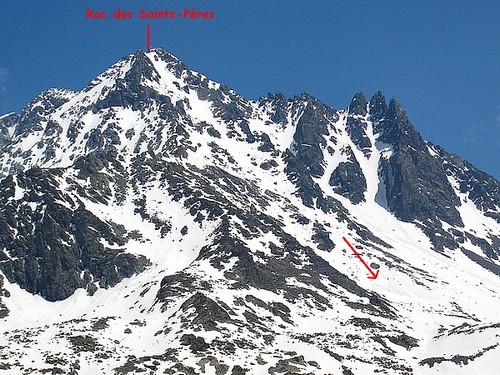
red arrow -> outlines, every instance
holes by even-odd
[[[146,48],[147,52],[149,52],[151,47],[150,28],[150,25],[147,25],[146,28]]]
[[[372,275],[367,277],[370,279],[375,279],[378,277],[379,271],[377,269],[375,273],[363,259],[361,256],[349,242],[344,236],[343,239],[345,242],[354,253],[368,270],[370,273]]]

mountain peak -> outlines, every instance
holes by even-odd
[[[399,101],[394,97],[390,100],[388,107],[387,113],[387,117],[392,118],[403,118],[407,119],[407,115]]]
[[[133,54],[133,57],[129,71],[125,74],[125,81],[129,83],[140,84],[143,78],[150,81],[159,81],[159,73],[155,68],[149,56],[145,53],[141,51],[137,51],[137,52]]]
[[[367,108],[368,104],[365,97],[363,93],[360,92],[355,94],[349,106],[349,113],[352,114],[364,116],[367,114]]]
[[[387,106],[385,97],[380,90],[370,99],[369,108],[370,106],[370,113],[372,117],[374,120],[378,120],[382,119],[385,115],[387,111]]]
[[[156,56],[164,61],[171,61],[181,63],[183,62],[173,54],[164,49],[159,47],[155,47],[146,52],[144,52],[146,56],[151,56],[154,58]]]
[[[170,62],[179,63],[183,64],[181,60],[173,54],[166,50],[160,47],[154,47],[148,51],[144,51],[140,49],[134,52],[127,55],[120,60],[131,61],[136,61],[134,60],[142,61],[145,59],[151,59],[157,61],[161,60],[165,62]]]

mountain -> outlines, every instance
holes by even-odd
[[[132,53],[109,68],[80,92],[49,88],[19,113],[0,115],[0,372],[11,374],[134,374],[368,374],[494,374],[500,366],[500,298],[500,183],[474,166],[421,137],[396,99],[387,100],[379,91],[369,100],[358,92],[346,109],[334,109],[306,93],[288,99],[278,92],[253,101],[187,67],[183,62],[162,49]]]

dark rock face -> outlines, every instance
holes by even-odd
[[[447,153],[439,147],[424,141],[418,132],[416,132],[399,103],[394,98],[387,107],[382,93],[377,93],[369,102],[369,117],[383,147],[389,145],[391,149],[390,153],[382,156],[379,163],[379,173],[384,182],[388,208],[401,220],[416,223],[429,238],[438,252],[445,248],[456,249],[466,240],[466,236],[458,228],[463,227],[463,221],[457,209],[462,203],[456,193],[468,193],[467,198],[473,201],[477,208],[484,211],[484,215],[499,221],[498,210],[500,206],[500,183],[493,178],[475,168],[467,162],[454,155]],[[471,241],[481,247],[488,257],[497,257],[500,253],[500,249],[493,239],[489,242],[476,240],[468,236]],[[445,222],[455,227],[445,231],[441,222]],[[458,183],[459,191],[455,192],[450,181]]]
[[[288,101],[282,93],[278,93],[274,94],[269,93],[266,97],[259,98],[259,107],[268,107],[269,115],[270,119],[273,123],[280,124],[284,127],[287,123]]]
[[[315,198],[317,198],[317,202],[324,199],[323,194],[319,186],[312,178],[310,174],[306,172],[306,167],[303,161],[300,159],[289,150],[287,150],[284,156],[287,163],[285,171],[287,173],[288,177],[298,188],[298,193],[300,196],[304,205],[308,207],[313,207],[313,202]]]
[[[365,97],[362,93],[357,93],[352,100],[349,106],[346,128],[349,135],[354,144],[356,145],[359,150],[363,151],[366,157],[370,156],[371,152],[370,148],[372,144],[366,133],[367,129],[367,124],[366,120],[368,104]]]
[[[182,345],[189,346],[191,351],[194,353],[202,352],[209,348],[209,345],[204,341],[206,340],[202,337],[196,336],[192,334],[184,334],[181,338],[180,340]]]
[[[467,198],[471,200],[480,211],[493,214],[497,213],[500,206],[500,182],[486,173],[479,170],[468,162],[455,155],[448,153],[440,147],[429,143],[437,152],[443,164],[445,170],[448,175],[456,179],[461,193],[467,193]],[[500,222],[498,216],[495,219]]]
[[[492,262],[484,258],[469,250],[462,248],[462,252],[472,260],[480,265],[484,268],[490,271],[498,276],[500,276],[500,266],[499,266]]]
[[[334,205],[325,198],[323,192],[316,182],[314,182],[313,177],[320,177],[324,174],[322,149],[326,144],[325,137],[329,134],[328,125],[328,119],[335,119],[339,117],[334,110],[326,106],[319,101],[306,94],[294,98],[294,104],[291,110],[295,113],[301,113],[293,139],[292,149],[287,150],[284,156],[286,164],[285,172],[290,180],[298,187],[298,194],[306,206],[313,207],[313,200],[316,199],[316,206],[326,212],[330,210]]]
[[[383,124],[383,120],[387,112],[387,105],[385,96],[379,91],[370,99],[369,105],[370,119],[374,122],[375,128],[379,133],[379,129]]]
[[[249,102],[234,91],[224,85],[220,85],[219,89],[208,88],[208,81],[201,81],[199,86],[192,86],[197,91],[199,99],[211,101],[211,106],[215,116],[219,117],[224,121],[236,123],[248,118],[252,112],[252,108]]]
[[[366,116],[368,112],[367,113],[367,108],[368,104],[365,97],[363,93],[356,93],[353,98],[349,106],[349,114],[355,115]]]
[[[206,330],[216,330],[218,321],[220,323],[228,323],[232,321],[228,312],[216,302],[202,293],[198,292],[185,301],[181,306],[181,310],[185,312],[194,307],[195,312],[189,319],[191,325],[201,325]],[[199,340],[194,343],[198,347],[203,347],[203,344]],[[191,345],[193,345],[193,340],[191,340]]]
[[[314,228],[314,233],[311,238],[314,241],[318,244],[318,249],[326,251],[331,251],[335,248],[335,244],[334,243],[330,238],[328,231],[324,228],[324,226],[318,223],[315,223]]]
[[[278,166],[277,162],[273,160],[268,160],[270,161],[266,161],[260,164],[260,167],[265,170],[269,170],[270,169]]]
[[[439,230],[441,220],[455,226],[463,226],[462,220],[456,208],[461,203],[448,180],[442,164],[430,154],[426,144],[419,134],[414,129],[400,105],[395,99],[391,100],[386,114],[383,118],[383,106],[378,96],[375,100],[377,115],[382,117],[377,123],[377,128],[380,133],[379,141],[392,146],[392,155],[387,159],[382,159],[380,165],[381,173],[385,183],[387,200],[389,208],[400,219],[406,221],[418,220],[420,222],[432,221],[434,226],[430,231]]]
[[[470,355],[461,355],[457,354],[450,358],[440,357],[435,357],[427,358],[419,362],[420,366],[428,365],[431,369],[435,364],[439,364],[443,362],[450,362],[454,363],[458,365],[466,365],[471,362],[480,357],[485,353],[495,348],[499,345],[497,344],[491,346],[483,348],[482,350],[474,354]]]
[[[297,124],[295,133],[293,139],[295,144],[296,156],[306,168],[307,173],[313,177],[319,177],[323,175],[324,169],[322,165],[323,155],[321,147],[326,145],[324,137],[329,134],[328,127],[328,117],[332,118],[336,116],[333,110],[316,99],[305,94],[298,99],[305,102],[305,107]]]
[[[2,300],[2,298],[9,297],[10,293],[2,287],[4,287],[4,280],[2,275],[0,275],[0,319],[5,317],[9,315],[9,311],[5,305]]]
[[[7,145],[10,141],[11,138],[14,131],[15,126],[19,121],[20,117],[17,113],[13,113],[0,118],[0,151],[2,151],[4,145]]]
[[[0,254],[0,268],[7,278],[33,294],[38,294],[50,301],[62,300],[70,296],[77,288],[90,287],[96,282],[102,287],[113,286],[123,279],[143,270],[147,263],[146,258],[124,253],[122,250],[107,248],[101,243],[102,239],[110,245],[124,245],[127,240],[109,223],[103,222],[76,202],[68,195],[59,191],[57,179],[61,176],[62,170],[53,169],[49,171],[33,168],[14,177],[10,176],[0,182],[0,247],[5,248]],[[19,187],[28,192],[19,200],[12,199]]]
[[[95,280],[99,280],[99,285],[104,288],[115,285],[126,277],[130,277],[136,273],[141,272],[148,263],[145,257],[137,257],[131,254],[125,253],[121,250],[106,248],[99,240],[100,237],[105,239],[110,245],[124,245],[127,240],[123,237],[108,223],[104,223],[88,211],[84,209],[80,208],[75,211],[72,223],[75,230],[71,233],[74,235],[76,244],[80,254],[80,260],[84,269],[89,272]],[[94,234],[99,232],[99,237]]]
[[[465,232],[465,236],[469,239],[472,244],[478,246],[483,252],[486,256],[492,259],[498,259],[498,255],[500,254],[500,248],[498,247],[498,243],[493,242],[493,246],[487,241],[483,238],[479,238],[471,233],[467,232]]]
[[[19,118],[15,131],[15,135],[27,134],[33,131],[43,130],[44,116],[58,108],[68,101],[68,95],[72,95],[72,92],[68,90],[54,89],[49,89],[42,93],[31,103],[24,108],[22,113]]]
[[[307,364],[305,360],[304,356],[298,356],[286,359],[282,359],[278,360],[275,366],[269,368],[268,372],[273,375],[278,374],[284,373],[289,374],[299,374],[300,368],[296,366],[306,366]]]
[[[402,335],[394,336],[390,336],[388,337],[389,341],[390,341],[395,344],[403,347],[409,350],[410,349],[414,347],[418,347],[418,340],[405,334],[400,334]]]
[[[246,370],[240,366],[239,365],[235,365],[232,369],[231,371],[231,375],[246,375],[248,372],[248,370]]]
[[[348,161],[342,162],[338,165],[331,175],[329,181],[330,185],[336,193],[349,199],[354,204],[356,204],[365,201],[364,194],[366,190],[367,186],[366,180],[361,168],[354,154],[349,146],[344,150],[347,155]]]
[[[59,89],[49,89],[37,96],[34,101],[27,105],[23,110],[21,114],[12,114],[4,116],[0,119],[0,151],[7,156],[8,162],[4,163],[0,175],[4,176],[8,174],[13,174],[26,168],[26,164],[22,161],[14,159],[20,156],[24,159],[34,154],[36,149],[44,148],[42,155],[44,161],[50,161],[55,155],[55,151],[57,148],[57,139],[62,130],[61,125],[54,120],[48,119],[47,117],[68,101],[75,93],[69,90]],[[31,135],[35,136],[37,141],[31,149],[27,150],[13,149],[15,142],[26,138]]]
[[[159,81],[159,74],[149,60],[142,51],[138,51],[134,55],[129,57],[131,67],[127,72],[123,78],[117,79],[113,87],[102,97],[94,104],[92,110],[97,112],[103,109],[115,107],[131,108],[133,110],[137,110],[156,101],[161,102],[166,101],[170,102],[170,99],[165,96],[160,95],[154,90],[141,84],[142,77],[146,78],[152,81]],[[89,89],[93,88],[90,85]]]
[[[241,129],[246,136],[246,142],[250,143],[254,143],[255,141],[255,137],[251,130],[250,130],[248,121],[244,120],[239,123],[240,130]]]

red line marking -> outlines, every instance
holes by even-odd
[[[149,51],[151,47],[150,38],[150,25],[147,25],[146,28],[146,47],[147,51]]]
[[[367,277],[371,279],[375,279],[378,277],[379,271],[373,272],[373,271],[369,266],[363,259],[361,256],[349,242],[344,236],[343,238],[344,242],[345,242],[358,258],[362,263],[368,270],[370,273],[372,275]]]

